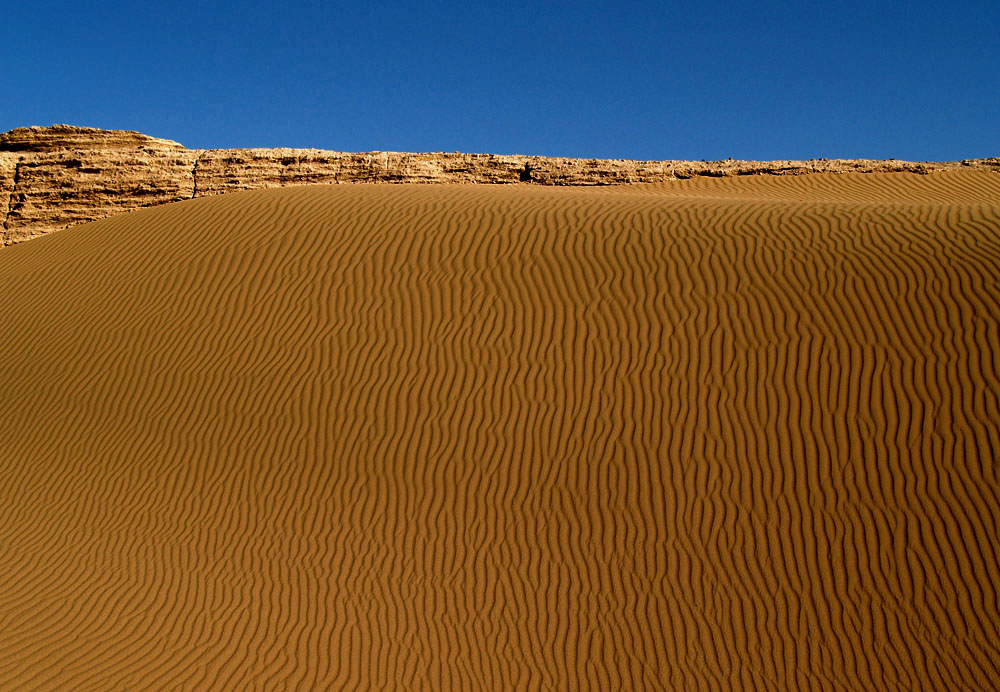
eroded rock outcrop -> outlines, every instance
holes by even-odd
[[[134,132],[110,131],[66,126],[20,128],[0,135],[0,185],[11,187],[4,215],[2,243],[8,244],[75,224],[142,207],[190,198],[193,193],[192,167],[198,155],[175,142],[149,137]]]
[[[713,162],[604,160],[509,155],[442,153],[411,154],[391,152],[347,153],[310,149],[259,149],[189,150],[178,143],[133,132],[58,125],[50,127],[25,127],[0,134],[0,243],[9,244],[59,229],[138,208],[231,191],[316,183],[392,182],[403,183],[441,182],[503,184],[592,185],[655,182],[696,176],[781,175],[826,172],[908,171],[922,173],[962,166],[986,167],[1000,170],[1000,158],[948,163],[862,160],[831,160],[754,162],[730,160]]]

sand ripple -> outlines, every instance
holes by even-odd
[[[1000,175],[958,170],[950,173],[701,180],[614,189],[453,186],[320,186],[229,194],[131,213],[2,250],[0,266],[0,690],[982,690],[996,690],[1000,665]]]

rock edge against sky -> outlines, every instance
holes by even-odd
[[[7,245],[67,227],[143,207],[233,191],[294,185],[366,182],[417,183],[457,183],[571,185],[604,185],[660,182],[697,176],[794,175],[818,172],[902,172],[925,173],[960,167],[988,168],[1000,172],[1000,157],[956,162],[914,162],[891,160],[816,159],[808,161],[643,161],[484,154],[371,152],[349,153],[310,149],[188,149],[176,142],[127,131],[56,125],[49,127],[22,127],[0,134],[0,243]]]

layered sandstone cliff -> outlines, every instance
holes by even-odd
[[[260,149],[190,150],[175,142],[131,132],[58,125],[50,127],[19,128],[0,135],[0,242],[6,245],[76,224],[141,207],[240,190],[317,183],[389,182],[524,183],[555,185],[591,185],[654,182],[705,175],[716,176],[861,171],[905,171],[923,173],[961,166],[985,167],[1000,170],[1000,158],[948,163],[863,160],[831,160],[754,162],[729,160],[712,162],[604,160],[508,155],[441,153],[406,154],[393,152],[347,153],[310,149]]]
[[[0,210],[4,214],[3,243],[7,244],[69,226],[137,208],[190,198],[193,192],[191,170],[197,154],[174,142],[148,137],[135,132],[107,131],[55,125],[50,128],[22,128],[0,135],[0,184],[8,191],[7,208]]]

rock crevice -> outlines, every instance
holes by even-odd
[[[311,149],[259,149],[189,150],[176,142],[132,132],[58,125],[50,127],[19,128],[0,135],[0,199],[7,200],[7,209],[0,209],[4,221],[0,243],[5,245],[77,224],[144,207],[233,191],[293,185],[373,182],[426,183],[430,182],[551,185],[603,185],[658,182],[702,176],[761,175],[795,175],[816,172],[884,172],[905,171],[919,173],[968,166],[1000,170],[1000,158],[947,163],[922,163],[899,161],[817,159],[809,161],[647,161],[582,159],[513,155],[379,152],[349,153]]]
[[[192,169],[191,176],[192,174],[192,193],[190,198],[193,199],[198,196],[198,167],[202,160],[203,154],[199,154],[195,159]]]
[[[11,177],[12,181],[10,187],[10,191],[8,195],[6,208],[4,211],[4,217],[2,225],[3,230],[6,232],[10,224],[10,218],[14,210],[14,206],[18,190],[18,186],[20,182],[20,175],[21,161],[19,158],[14,164],[13,171]]]

